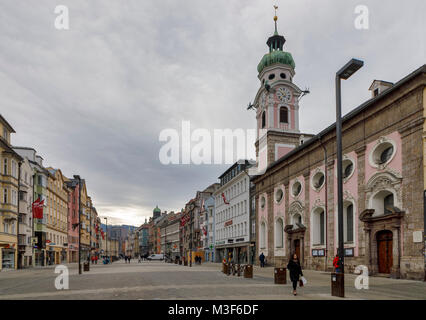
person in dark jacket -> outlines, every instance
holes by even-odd
[[[263,267],[265,266],[265,257],[263,253],[263,251],[259,257],[260,262],[260,266]]]
[[[296,253],[294,253],[287,266],[287,270],[288,269],[290,273],[290,277],[293,287],[293,293],[296,297],[297,293],[296,290],[298,281],[300,276],[303,276],[302,270],[299,259]]]

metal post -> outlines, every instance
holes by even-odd
[[[35,260],[34,247],[33,238],[35,237],[34,230],[34,221],[33,210],[32,210],[31,211],[31,232],[32,236],[31,238],[32,256],[32,265],[34,268],[35,264]],[[30,202],[31,204],[31,209],[32,209],[32,204],[34,202],[35,190],[35,185],[36,175],[34,172],[32,183],[33,181],[32,190],[32,197]]]
[[[338,214],[338,239],[339,257],[341,261],[341,273],[344,273],[344,250],[343,227],[343,192],[342,169],[342,135],[341,112],[341,81],[340,77],[336,74],[336,133],[337,155],[337,180]]]
[[[17,251],[17,269],[21,269],[20,266],[20,262],[19,243],[19,229],[20,223],[19,225],[20,209],[20,199],[21,179],[21,167],[22,163],[20,160],[18,163],[18,184],[17,209],[17,247],[16,245]]]
[[[78,234],[79,232],[78,240],[79,238],[78,245],[78,262],[79,274],[82,274],[81,261],[81,181],[80,176],[78,176],[79,186],[79,202],[78,219],[79,217],[78,224]]]

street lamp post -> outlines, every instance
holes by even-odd
[[[78,219],[78,266],[79,274],[82,274],[81,261],[81,179],[79,175],[75,177],[78,179],[79,189],[79,200]]]
[[[108,232],[107,225],[107,217],[104,217],[104,218],[106,221],[106,233],[105,238],[106,238],[105,242],[106,240],[106,253],[107,259],[109,259],[108,254],[108,245],[107,230]]]
[[[359,69],[363,66],[363,61],[355,59],[352,59],[337,72],[335,80],[336,84],[336,126],[337,160],[337,186],[338,208],[338,253],[340,261],[340,265],[341,281],[339,281],[340,288],[339,292],[340,292],[339,296],[344,298],[344,247],[343,224],[343,191],[342,168],[342,131],[341,108],[341,79],[346,80],[351,76]]]

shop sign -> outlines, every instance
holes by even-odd
[[[224,224],[225,228],[226,227],[233,224],[233,220],[230,220],[226,222]]]
[[[345,256],[352,257],[354,256],[354,248],[345,248],[344,253],[345,251]]]
[[[312,256],[315,257],[321,257],[325,256],[325,250],[323,249],[313,249],[312,252]]]

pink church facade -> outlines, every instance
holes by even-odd
[[[358,265],[367,265],[370,275],[381,274],[396,278],[423,279],[425,275],[425,266],[423,253],[424,209],[425,171],[423,149],[425,102],[425,76],[426,66],[422,66],[395,84],[388,82],[375,80],[370,87],[372,97],[343,117],[343,229],[345,264],[345,272],[353,272]],[[278,267],[285,266],[292,253],[298,254],[304,268],[328,271],[333,270],[332,262],[338,247],[336,131],[335,123],[316,135],[301,134],[299,128],[299,102],[304,92],[293,83],[295,64],[290,53],[282,51],[285,39],[276,32],[268,40],[269,53],[265,54],[258,66],[260,86],[255,98],[257,131],[256,148],[258,175],[252,179],[255,185],[257,255],[264,253],[268,262]]]

